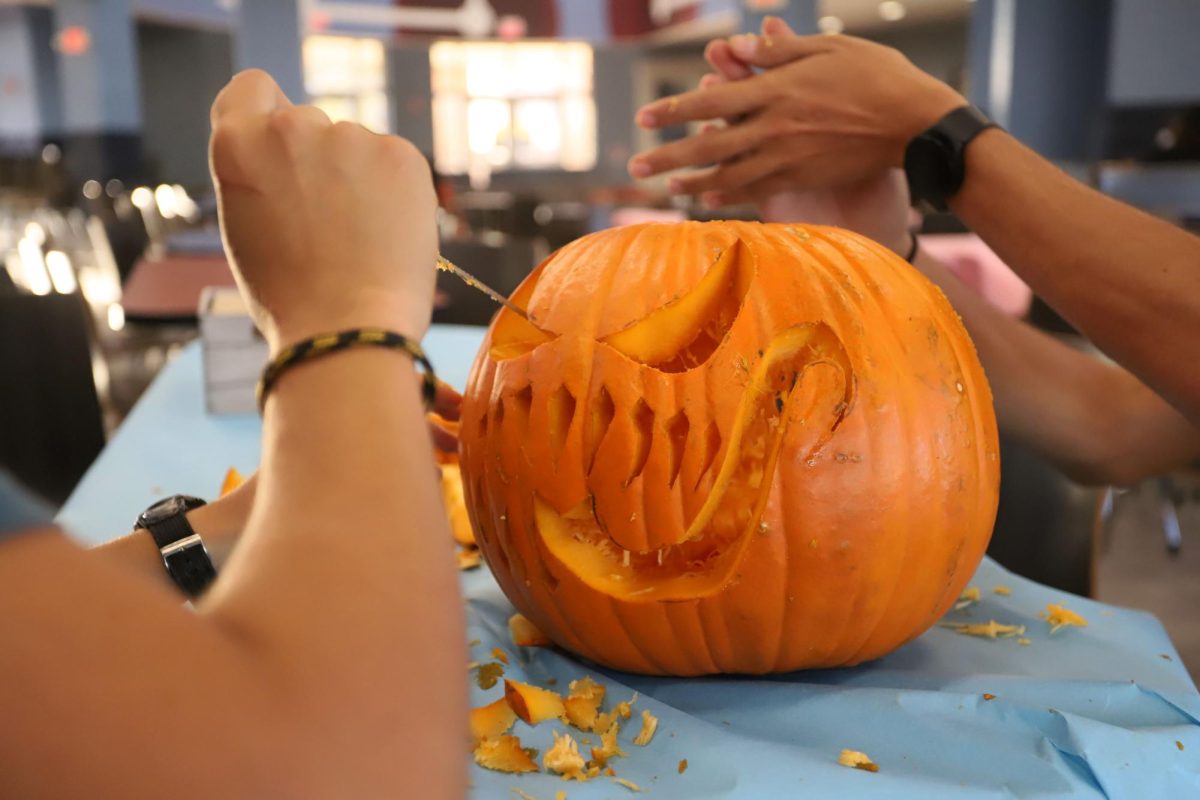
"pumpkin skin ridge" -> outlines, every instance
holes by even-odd
[[[873,619],[864,623],[860,638],[857,642],[843,641],[827,655],[832,660],[850,664],[861,663],[854,659],[865,650],[870,651],[870,645],[893,606],[913,543],[911,534],[904,536],[904,545],[900,557],[883,562],[888,568],[885,574],[878,577],[888,579],[886,591],[890,597],[874,610]],[[866,278],[855,270],[851,257],[821,232],[817,231],[812,234],[813,239],[828,246],[844,263],[844,269],[852,271],[847,273],[836,265],[817,247],[810,245],[806,248],[811,258],[832,275],[851,276],[866,284]],[[860,296],[862,304],[871,304],[881,315],[885,314],[885,304],[877,292],[868,287]],[[914,439],[908,419],[903,417],[899,418],[901,441],[908,442]],[[861,620],[861,616],[856,612],[856,602],[860,599],[857,594],[847,599],[845,605],[848,618]],[[912,528],[908,521],[912,515],[911,505],[906,497],[903,528]],[[893,337],[888,337],[894,346],[890,351],[893,358],[903,357],[902,349]],[[906,395],[901,401],[907,401],[911,399],[908,395],[911,387],[903,386]],[[856,582],[856,589],[860,591],[865,588],[861,582]],[[896,505],[891,508],[896,514]]]
[[[901,271],[901,275],[913,283],[918,283],[929,288],[933,297],[932,302],[942,306],[945,311],[949,312],[945,319],[934,318],[950,348],[954,352],[956,365],[959,369],[958,379],[965,385],[960,395],[978,393],[989,407],[993,406],[994,400],[986,376],[978,359],[978,354],[973,342],[968,336],[947,336],[947,327],[953,324],[957,332],[965,332],[965,326],[957,312],[939,287],[912,269]],[[997,447],[990,452],[982,447],[978,449],[977,463],[980,468],[977,473],[976,483],[981,481],[988,461],[995,461],[997,465],[994,484],[987,487],[992,498],[990,513],[994,516],[999,494],[999,453]],[[972,415],[974,442],[996,441],[995,418]],[[934,621],[944,615],[958,598],[970,577],[969,573],[961,587],[955,588],[953,582],[948,583],[942,600],[933,616]],[[975,559],[968,553],[965,560],[961,555],[958,562],[976,560],[982,557],[990,541],[991,530],[978,546],[978,554]]]
[[[768,494],[768,504],[763,508],[773,528],[770,536],[758,541],[770,540],[770,546],[748,551],[757,560],[754,566],[744,559],[738,569],[739,573],[732,582],[729,593],[702,600],[690,598],[673,602],[667,606],[657,606],[652,615],[644,604],[639,611],[612,598],[606,605],[614,606],[611,612],[595,609],[604,620],[596,619],[597,628],[588,621],[586,607],[590,601],[586,590],[573,586],[576,579],[572,574],[558,575],[559,587],[552,591],[538,585],[541,580],[535,562],[548,566],[551,573],[559,573],[560,567],[569,573],[570,565],[546,564],[553,559],[544,558],[535,542],[528,542],[534,546],[534,551],[527,551],[521,542],[533,532],[529,519],[520,519],[521,514],[509,512],[509,525],[500,525],[494,518],[495,512],[482,511],[472,515],[472,522],[477,527],[484,526],[495,529],[490,534],[504,541],[511,541],[519,547],[509,559],[514,562],[532,559],[526,562],[527,569],[522,570],[516,562],[513,567],[519,570],[518,574],[528,574],[534,585],[532,589],[525,586],[510,586],[515,580],[500,581],[508,594],[513,588],[520,597],[520,602],[514,597],[514,604],[535,621],[549,613],[559,620],[563,620],[562,632],[552,638],[560,644],[576,651],[584,651],[586,656],[593,661],[618,668],[644,672],[669,672],[673,674],[706,674],[718,671],[753,674],[765,671],[836,665],[836,658],[847,654],[847,647],[852,639],[863,642],[863,647],[869,649],[891,645],[891,641],[883,641],[875,631],[862,638],[861,626],[856,626],[855,620],[842,620],[833,625],[824,625],[801,608],[807,601],[802,589],[808,580],[802,576],[810,569],[818,569],[824,575],[806,596],[819,597],[823,587],[838,568],[837,561],[827,557],[826,548],[830,547],[830,536],[838,534],[839,523],[835,522],[829,537],[812,526],[825,526],[831,521],[837,520],[842,512],[836,507],[845,501],[836,500],[833,506],[815,515],[805,510],[798,518],[791,513],[797,508],[789,498],[779,496],[786,493],[788,486],[809,485],[811,477],[819,479],[800,494],[803,503],[824,503],[823,499],[837,481],[846,479],[871,481],[876,467],[869,466],[876,458],[871,452],[871,447],[887,447],[887,437],[893,435],[882,433],[890,429],[899,432],[895,426],[900,419],[907,421],[908,410],[891,408],[886,403],[881,407],[883,416],[879,418],[884,426],[876,437],[865,437],[864,432],[868,427],[861,422],[855,423],[849,431],[851,438],[844,443],[840,437],[825,443],[815,467],[810,468],[800,464],[788,464],[787,479],[778,471],[783,467],[784,459],[792,459],[795,454],[790,443],[773,476],[757,485]],[[912,441],[919,451],[934,454],[940,459],[942,449],[947,447],[945,460],[938,460],[937,478],[925,491],[934,492],[929,495],[934,501],[936,514],[916,513],[899,525],[893,524],[888,535],[893,537],[892,548],[880,552],[881,556],[892,549],[896,543],[896,536],[907,532],[908,536],[903,541],[908,547],[915,547],[918,540],[913,535],[927,519],[937,519],[935,535],[941,537],[944,544],[940,544],[931,556],[931,560],[946,561],[947,574],[958,574],[968,569],[978,547],[978,537],[971,531],[985,524],[987,497],[981,500],[976,496],[988,493],[983,489],[992,483],[990,476],[995,467],[993,454],[989,453],[989,421],[983,412],[977,379],[986,380],[965,361],[964,349],[970,354],[971,346],[962,342],[962,335],[947,327],[945,321],[936,310],[925,309],[925,314],[932,320],[941,323],[940,327],[949,331],[943,335],[946,348],[954,348],[955,371],[962,374],[964,383],[970,387],[969,396],[953,407],[957,409],[947,422],[943,423],[931,416],[939,406],[939,400],[926,392],[913,395],[916,400],[903,400],[909,404],[919,403],[924,408],[911,418],[916,427],[903,437]],[[687,418],[690,426],[685,439],[686,443],[684,455],[687,465],[680,468],[678,475],[680,485],[690,481],[705,482],[703,451],[709,428],[719,423],[721,427],[719,445],[722,450],[728,449],[728,430],[720,415],[730,413],[721,409],[729,407],[731,401],[735,401],[742,391],[734,374],[722,376],[710,369],[701,371],[683,383],[675,384],[675,392],[686,391],[690,394],[699,392],[698,396],[685,400],[677,395],[672,403],[670,394],[663,395],[663,405],[656,406],[653,436],[649,441],[651,447],[662,447],[659,456],[665,459],[668,449],[663,445],[665,438],[659,428],[666,428],[676,409],[687,409]],[[721,370],[731,369],[733,355],[744,353],[753,361],[751,354],[752,343],[770,335],[771,324],[760,320],[787,318],[789,308],[806,309],[801,316],[792,318],[795,322],[821,320],[824,315],[815,313],[814,309],[823,303],[821,290],[803,288],[806,281],[789,281],[788,286],[796,285],[789,292],[813,292],[811,298],[772,303],[763,299],[762,293],[767,287],[778,286],[777,282],[789,266],[811,269],[812,256],[804,257],[804,263],[797,264],[794,257],[771,255],[775,260],[768,272],[757,274],[736,316],[739,321],[750,311],[756,319],[754,324],[742,333],[731,348],[729,331],[716,347],[729,350],[727,359],[716,367]],[[575,412],[570,421],[570,437],[579,437],[581,442],[586,431],[587,414],[601,386],[609,380],[620,380],[621,369],[607,373],[585,367],[581,374],[585,377],[583,384],[567,380],[567,385],[575,396]],[[856,418],[862,412],[868,421],[880,413],[875,407],[881,401],[878,397],[863,405],[872,392],[885,395],[892,385],[909,386],[914,378],[893,369],[880,374],[881,383],[869,380],[859,388],[866,388],[866,393],[856,390],[854,408],[849,417]],[[772,241],[787,238],[778,228],[772,229],[767,226],[741,226],[731,223],[722,227],[727,229],[732,228],[737,238],[746,243],[747,249],[761,261],[762,255],[780,253]],[[503,505],[512,501],[529,479],[520,475],[510,475],[511,485],[500,486],[497,482],[497,476],[484,474],[478,490],[470,490],[481,501]],[[535,383],[533,405],[544,403],[560,383],[551,377],[557,369],[570,369],[566,363],[552,367],[550,372],[545,372],[548,357],[557,360],[566,350],[544,351],[540,353],[535,349],[530,359],[543,361],[541,383]],[[944,349],[937,354],[917,353],[917,362],[922,366],[912,374],[932,376],[953,375],[945,366],[949,362]],[[845,334],[838,330],[837,325],[846,326],[859,319],[868,320],[878,312],[865,309],[860,311],[855,308],[856,297],[849,293],[844,299],[845,308],[840,310],[834,327],[844,339]],[[848,445],[846,452],[865,453],[868,457],[867,463],[851,472],[843,472],[848,478],[841,478],[832,463],[835,452],[844,451]],[[900,478],[890,477],[885,497],[894,499],[903,497],[904,485],[901,481],[893,485],[890,481],[903,479],[903,458],[893,459],[886,462],[889,474]],[[473,462],[467,469],[476,471],[494,457],[496,438],[489,434],[485,439],[494,443],[482,449],[478,446],[465,449],[473,453],[469,460]],[[936,502],[940,485],[953,486],[953,477],[960,474],[967,479],[967,484],[953,498],[953,502],[946,505]],[[860,366],[858,359],[873,353],[879,358],[878,350],[871,350],[872,344],[868,337],[877,331],[869,327],[867,338],[853,345],[858,351],[851,350],[850,354],[856,377]],[[642,238],[637,241],[642,253],[633,256],[633,262],[646,257],[647,250],[659,246],[657,242],[673,241],[670,237],[676,235],[668,229],[656,234],[659,238]],[[886,514],[886,504],[880,507],[862,508],[845,518],[847,525],[860,526],[874,514]],[[528,378],[522,378],[513,373],[507,373],[507,367],[496,373],[496,384],[515,389],[528,382]],[[718,239],[710,234],[700,237],[693,233],[684,232],[677,235],[700,242],[703,246],[693,247],[687,252],[707,254],[709,245]],[[961,534],[944,523],[946,513],[955,508],[970,516],[965,520]],[[666,264],[659,272],[669,287],[691,285],[693,280],[678,281],[671,272],[674,268]],[[824,555],[818,558],[810,555],[806,539],[810,529],[823,541],[819,551],[813,551]],[[812,402],[811,397],[820,395],[818,389],[836,382],[831,373],[823,373],[823,377],[809,391],[807,403]],[[870,278],[879,267],[877,263],[872,263],[870,257],[859,254],[854,258],[847,259],[853,267],[860,263],[854,259],[863,259],[863,267],[872,266],[865,274]],[[802,427],[798,425],[790,427],[787,435],[789,443],[794,436],[811,434],[814,428],[811,423]],[[914,602],[919,602],[924,608],[928,608],[927,600],[930,596],[924,582],[914,596]],[[818,644],[825,652],[824,657],[811,658],[805,656],[810,642]],[[967,546],[950,562],[952,545],[960,535]],[[907,329],[896,333],[911,347],[916,340],[913,330]],[[868,563],[872,557],[870,553],[860,552],[845,563]],[[689,267],[678,274],[703,277],[702,269],[709,265],[705,264],[700,267]],[[756,591],[764,596],[758,602],[760,611],[753,613],[753,601],[746,599]],[[868,485],[849,496],[869,498],[874,490]],[[477,426],[480,415],[477,408],[475,422],[469,429],[467,436],[479,436],[481,432]],[[885,609],[882,613],[892,619],[897,617],[896,610],[887,611],[887,603],[868,607]],[[717,472],[720,466],[717,462],[726,460],[725,453],[717,455],[709,472]],[[792,564],[788,567],[767,569],[763,557],[779,564]],[[899,296],[905,303],[916,303],[919,298],[909,297],[910,293],[900,292]],[[524,435],[529,438],[541,435],[535,423]],[[847,589],[863,586],[854,582],[858,579],[848,574]],[[605,303],[615,307],[619,305],[616,296],[600,299]],[[553,296],[553,285],[543,285],[540,291]],[[486,356],[477,359],[477,368],[473,368],[473,375],[487,371],[478,367],[480,360],[487,360]],[[484,491],[489,485],[501,491],[489,500],[490,490]],[[855,244],[861,249],[874,246],[856,239]],[[633,391],[625,393],[627,398],[635,398],[640,389],[635,387]],[[525,606],[529,604],[544,606],[531,613]],[[787,600],[794,588],[797,602],[789,604]],[[609,437],[619,432],[614,425],[605,432]],[[805,641],[797,642],[795,632],[802,630]],[[792,536],[805,535],[803,549],[800,540],[791,541]],[[882,279],[881,286],[896,285],[894,280]],[[627,246],[621,252],[628,252],[629,240],[616,237],[615,242],[624,241]],[[490,414],[490,406],[484,398],[481,402],[484,406],[485,413]],[[858,535],[854,549],[867,540]],[[674,640],[686,641],[686,646],[679,645],[670,647]],[[789,403],[798,403],[800,399],[789,394]],[[802,230],[818,232],[816,226],[806,226]],[[909,638],[921,634],[921,630],[909,631]],[[771,592],[783,592],[785,597],[771,597]],[[651,493],[647,492],[642,498],[644,502],[650,502]],[[706,487],[701,487],[701,497],[710,490]],[[553,470],[553,465],[536,466],[545,471],[547,467]],[[883,332],[888,330],[890,323],[882,323]],[[577,391],[577,387],[587,385],[587,391]],[[746,616],[747,612],[763,619],[759,620]],[[743,598],[735,604],[728,602],[737,597]],[[616,252],[610,244],[605,252]],[[627,285],[630,279],[627,273],[623,279]],[[597,265],[591,269],[594,274],[601,265]],[[750,296],[758,294],[759,300],[752,300]],[[563,640],[569,631],[570,642]],[[798,419],[802,414],[798,411],[793,419]],[[579,447],[579,454],[585,453],[584,447]],[[567,318],[560,312],[559,321]],[[779,288],[771,288],[772,292],[779,293]],[[831,655],[835,663],[822,663],[830,660]],[[551,352],[558,352],[555,356],[546,356]],[[514,462],[506,457],[506,465]],[[811,442],[810,438],[801,440],[806,443]],[[567,452],[570,448],[564,447],[562,452]],[[670,248],[673,254],[678,248]],[[643,364],[651,370],[655,367]],[[495,559],[489,558],[489,566]],[[631,614],[635,622],[629,622]],[[495,565],[494,570],[504,565]],[[590,340],[597,341],[594,335]],[[806,382],[813,378],[805,377]],[[501,502],[506,496],[510,499]],[[564,613],[559,614],[560,606]],[[779,533],[774,532],[777,525]],[[964,448],[963,442],[969,442]],[[535,466],[539,463],[535,457]],[[502,381],[498,376],[505,376]],[[972,439],[976,444],[969,444]],[[585,465],[580,465],[580,472]],[[581,611],[585,616],[579,617]],[[810,371],[810,375],[818,374]],[[964,458],[969,460],[964,464]],[[770,582],[764,582],[768,577]]]
[[[965,333],[965,326],[940,288],[926,279],[914,269],[904,268],[898,274],[912,284],[917,284],[931,293],[931,303],[942,306],[947,315],[933,317],[933,323],[939,327],[942,340],[947,342],[954,355],[954,365],[959,369],[957,378],[964,386],[964,392],[977,391],[987,406],[991,407],[994,402],[973,343],[968,336],[952,336],[949,327],[954,326],[954,332]],[[947,581],[941,601],[935,603],[934,610],[928,619],[931,625],[948,612],[971,578],[971,571],[961,569],[965,563],[978,562],[986,551],[991,535],[990,527],[987,535],[981,538],[973,553],[956,550],[956,573],[965,577],[959,582]],[[999,489],[998,453],[989,454],[983,447],[977,449],[975,482],[981,484],[986,473],[986,462],[995,454],[997,469],[994,485],[977,487],[986,490],[991,499],[985,514],[994,518]],[[974,442],[995,441],[994,417],[972,415],[973,430],[972,437]],[[993,425],[985,426],[989,419]]]
[[[908,285],[929,296],[931,302],[944,304],[947,310],[954,312],[940,291],[930,291],[937,288],[905,263],[897,263],[892,257],[896,255],[878,245],[873,245],[880,255],[895,264],[895,274]],[[954,354],[954,363],[963,382],[973,381],[969,367],[971,363],[977,364],[977,355],[972,347],[970,353],[972,360],[964,359],[957,346],[962,337],[948,334],[962,332],[949,330],[950,318],[961,329],[961,321],[956,314],[949,318],[930,317],[931,323],[937,326],[943,338],[949,345]],[[942,593],[942,597],[935,602],[931,613],[925,614],[922,620],[917,622],[917,626],[924,626],[921,632],[947,612],[971,578],[971,572],[960,569],[955,572],[961,580],[948,582]],[[869,636],[862,641],[860,647],[850,654],[848,663],[852,665],[878,656],[871,654],[871,644],[881,626],[887,621],[889,610],[896,607],[890,602],[883,606],[884,612],[876,621]],[[843,255],[853,269],[853,260],[838,242],[817,234]],[[955,561],[961,565],[964,561],[978,561],[956,549]],[[977,430],[976,441],[982,441],[985,437],[977,435],[981,417],[973,414]],[[914,542],[908,536],[905,551],[905,562]],[[979,551],[980,559],[990,537],[990,529],[989,535],[983,539]],[[901,642],[899,647],[919,636],[919,631]],[[900,586],[898,580],[891,588],[893,598]],[[900,563],[896,573],[901,574],[904,570],[905,563]],[[991,405],[990,391],[984,396]],[[986,457],[986,453],[980,450],[980,460]],[[863,243],[870,248],[873,243]],[[994,515],[994,504],[990,514]]]
[[[817,288],[812,291],[818,306],[816,312],[826,318],[836,319],[854,311],[856,299],[861,299],[862,295],[855,287],[846,287],[848,276],[828,263],[814,256],[811,243],[811,236],[806,228],[805,236],[785,237],[786,246],[797,261],[797,269],[804,272],[806,284],[811,285],[815,283]],[[809,650],[808,658],[821,665],[839,663],[835,655],[840,645],[840,640],[829,639]],[[840,598],[827,612],[823,619],[839,619],[838,628],[845,628],[853,618],[852,604]],[[857,360],[853,352],[853,345],[847,342],[847,332],[838,333],[851,351],[851,361]],[[855,388],[854,403],[863,403],[862,392]],[[785,491],[790,478],[781,475],[781,491]],[[815,457],[828,459],[832,454],[818,452]],[[857,385],[857,368],[853,376]],[[792,631],[800,635],[804,631]],[[854,412],[851,407],[846,414]]]

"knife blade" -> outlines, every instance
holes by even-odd
[[[437,257],[437,268],[457,277],[470,287],[480,291],[494,301],[532,324],[532,320],[528,312],[514,304],[508,299],[470,273],[454,264],[440,254]]]

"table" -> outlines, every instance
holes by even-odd
[[[648,747],[633,746],[624,732],[621,741],[630,757],[616,761],[617,774],[642,786],[647,799],[810,798],[1177,798],[1200,797],[1200,697],[1159,623],[1150,615],[1064,595],[1011,574],[986,559],[972,582],[984,591],[981,603],[950,618],[1027,624],[1031,646],[966,637],[939,626],[884,659],[852,669],[813,671],[759,678],[660,679],[616,673],[585,664],[551,648],[514,652],[505,626],[512,609],[484,568],[462,576],[469,607],[468,638],[481,640],[472,655],[483,660],[494,645],[513,655],[507,676],[542,684],[552,676],[560,689],[587,673],[606,683],[617,701],[639,691],[639,705],[660,717],[659,732]],[[167,367],[126,421],[63,509],[59,520],[84,542],[95,543],[126,531],[136,512],[164,494],[178,492],[214,496],[226,467],[253,470],[259,461],[259,423],[255,417],[207,417],[203,410],[199,350],[193,345]],[[511,798],[514,786],[541,800],[550,800],[560,788],[573,800],[629,797],[628,791],[606,779],[566,784],[548,775],[512,776],[470,767],[474,798]],[[434,327],[425,342],[432,359],[445,379],[461,387],[481,336],[480,328]],[[1052,636],[1037,614],[1047,603],[1063,601],[1091,621],[1087,629],[1066,629]],[[834,763],[842,748],[864,751],[881,766],[878,774],[848,769]],[[531,730],[518,721],[515,731],[526,746],[549,747],[552,725],[545,723]],[[471,685],[473,706],[498,698],[500,687],[485,692]],[[1012,588],[1007,598],[990,592],[1000,583]],[[690,766],[681,776],[675,767],[684,757]]]
[[[197,319],[200,293],[208,286],[232,286],[236,284],[224,253],[206,255],[170,255],[160,258],[141,258],[133,267],[122,289],[122,302],[127,320],[146,322],[193,322]]]

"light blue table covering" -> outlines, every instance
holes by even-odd
[[[657,679],[605,671],[549,648],[515,652],[505,626],[512,609],[485,568],[462,576],[469,605],[469,638],[481,640],[472,656],[485,661],[494,645],[510,652],[507,676],[540,684],[553,677],[564,692],[569,681],[590,674],[606,683],[615,702],[638,691],[638,705],[660,717],[658,734],[647,748],[630,742],[640,726],[635,718],[620,737],[629,757],[614,762],[618,775],[640,784],[647,798],[913,798],[1200,798],[1200,697],[1158,621],[1149,614],[1113,607],[1045,588],[985,560],[972,583],[984,591],[981,603],[948,616],[952,620],[1025,624],[1032,644],[976,639],[938,627],[886,658],[859,668],[796,673],[765,678]],[[136,513],[158,497],[178,491],[212,497],[229,465],[250,472],[258,464],[260,425],[254,417],[208,417],[203,410],[199,349],[193,345],[166,368],[90,470],[60,514],[59,521],[84,542],[96,543],[126,531]],[[512,776],[470,767],[474,798],[511,798],[514,786],[541,800],[550,800],[562,788],[570,800],[633,797],[605,777],[582,785],[547,775]],[[481,337],[479,329],[437,327],[425,342],[440,375],[461,388]],[[1089,619],[1090,627],[1050,633],[1038,614],[1047,603],[1063,601]],[[837,766],[843,747],[866,752],[881,768],[877,774]],[[525,745],[547,749],[555,725],[545,723],[532,730],[518,721],[514,730]],[[473,706],[499,698],[500,685],[486,692],[471,685]],[[1013,589],[1009,597],[990,590],[1001,583]],[[680,776],[676,764],[685,757],[690,767]]]

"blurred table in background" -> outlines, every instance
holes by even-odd
[[[158,259],[142,258],[134,266],[123,287],[123,303],[126,319],[139,322],[170,322],[195,321],[201,292],[208,286],[236,286],[235,281],[227,260],[223,254],[213,255],[168,255]]]

